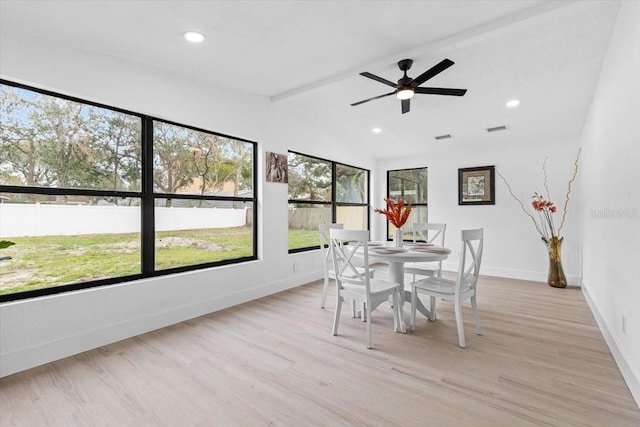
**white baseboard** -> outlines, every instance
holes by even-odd
[[[582,291],[589,306],[611,352],[626,383],[637,405],[640,407],[640,381],[634,374],[627,362],[624,354],[618,346],[614,338],[610,332],[604,320],[600,314],[586,287],[582,285]]]
[[[494,267],[482,265],[480,273],[482,275],[532,281],[541,282],[547,282],[547,272],[512,269],[500,267]],[[566,275],[568,285],[577,287],[581,287],[581,281],[579,276]],[[457,263],[451,263],[443,262],[443,270],[456,272],[459,266]]]
[[[117,324],[108,325],[103,328],[88,331],[58,340],[0,355],[0,378],[38,366],[71,356],[119,341],[204,315],[285,290],[317,280],[322,277],[322,272],[319,270],[311,273],[299,274],[287,279],[266,284],[239,292],[220,296],[147,316],[130,320]]]

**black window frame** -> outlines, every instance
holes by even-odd
[[[254,141],[204,129],[83,99],[0,78],[1,84],[87,105],[106,109],[141,118],[141,173],[142,185],[140,191],[133,191],[21,186],[0,184],[0,193],[33,194],[59,196],[76,196],[132,198],[140,199],[141,273],[96,280],[86,281],[38,289],[0,295],[0,303],[110,285],[178,273],[226,265],[242,263],[258,259],[257,253],[258,243],[258,144]],[[172,125],[252,144],[253,148],[252,160],[253,164],[252,189],[251,197],[240,197],[154,192],[153,177],[153,121],[159,121]],[[155,265],[155,199],[178,199],[228,201],[252,204],[252,256],[156,270]]]
[[[336,223],[337,211],[338,207],[357,206],[365,207],[367,213],[366,218],[366,229],[369,230],[371,221],[370,214],[370,186],[371,174],[370,170],[364,168],[311,155],[291,150],[288,150],[288,154],[294,154],[318,160],[319,161],[331,163],[331,182],[332,188],[330,201],[314,201],[303,199],[292,199],[288,198],[288,204],[326,205],[331,207],[331,222]],[[339,202],[336,201],[337,185],[337,165],[344,166],[365,171],[367,172],[366,184],[367,186],[366,195],[367,203]],[[304,252],[319,249],[319,245],[299,248],[288,249],[289,254]],[[286,229],[288,233],[289,228]]]
[[[419,167],[400,169],[387,170],[386,185],[386,197],[391,199],[390,192],[391,191],[390,184],[390,176],[392,172],[397,172],[419,170],[425,170],[427,175],[427,203],[412,203],[412,207],[423,206],[427,208],[427,219],[428,217],[428,166],[423,167]],[[390,235],[390,223],[388,219],[386,221],[386,241],[391,241],[394,239]],[[403,241],[409,241],[414,239],[407,239],[403,237]],[[408,233],[404,233],[403,236],[407,236]]]

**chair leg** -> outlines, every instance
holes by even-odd
[[[397,293],[393,293],[393,314],[394,332],[400,332],[399,327],[399,319],[397,307],[398,307],[398,297]]]
[[[475,295],[471,297],[471,304],[473,309],[474,319],[476,327],[476,331],[477,335],[482,335],[482,331],[481,324],[477,307],[476,297]]]
[[[367,305],[367,309],[366,312],[368,321],[366,323],[367,346],[367,350],[372,348],[371,329],[372,324],[371,319],[371,312],[370,305]]]
[[[460,348],[466,348],[464,333],[462,317],[462,311],[461,304],[459,300],[455,300],[454,303],[455,314],[459,343]]]
[[[356,309],[356,301],[354,300],[353,299],[351,304],[352,312],[352,318],[354,318],[358,317],[358,313]]]
[[[368,320],[366,316],[366,302],[364,302],[362,303],[361,314],[361,318],[362,322],[366,322]]]
[[[325,308],[326,298],[328,289],[329,281],[328,277],[326,276],[325,275],[323,286],[321,302],[320,306],[321,308]]]
[[[397,306],[397,314],[400,331],[402,333],[406,333],[406,329],[405,325],[403,307],[403,302],[402,304],[403,295],[400,293],[405,291],[399,289],[397,293],[397,297],[398,301]]]
[[[417,288],[413,287],[412,286],[411,298],[410,319],[410,323],[409,327],[411,331],[415,331],[416,310],[417,306]]]
[[[333,336],[336,336],[338,332],[338,328],[342,303],[343,298],[340,296],[338,296],[336,303],[333,328]]]
[[[432,296],[430,298],[430,306],[429,310],[430,314],[429,320],[431,321],[435,321],[436,319],[436,298]]]

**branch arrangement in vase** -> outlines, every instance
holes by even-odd
[[[532,197],[531,206],[538,217],[538,219],[527,209],[525,204],[514,194],[512,189],[505,177],[499,173],[498,174],[502,179],[507,187],[511,196],[517,201],[525,214],[530,217],[537,231],[540,235],[548,250],[549,254],[549,268],[547,281],[550,286],[555,287],[563,288],[567,286],[567,281],[563,269],[561,261],[561,247],[563,239],[561,232],[566,219],[567,210],[573,183],[577,175],[579,160],[581,149],[579,149],[574,162],[574,167],[572,176],[568,183],[560,226],[556,229],[553,215],[557,212],[557,208],[551,200],[550,193],[547,182],[548,180],[546,168],[547,157],[544,161],[542,167],[544,178],[544,183],[545,193],[535,191]]]

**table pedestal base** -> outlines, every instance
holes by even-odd
[[[389,280],[393,282],[402,284],[404,288],[404,262],[390,262],[388,271],[389,275]],[[430,310],[423,304],[418,296],[416,308],[419,312],[429,319],[431,318]],[[407,301],[411,302],[411,290],[406,290],[405,288],[402,302]]]

